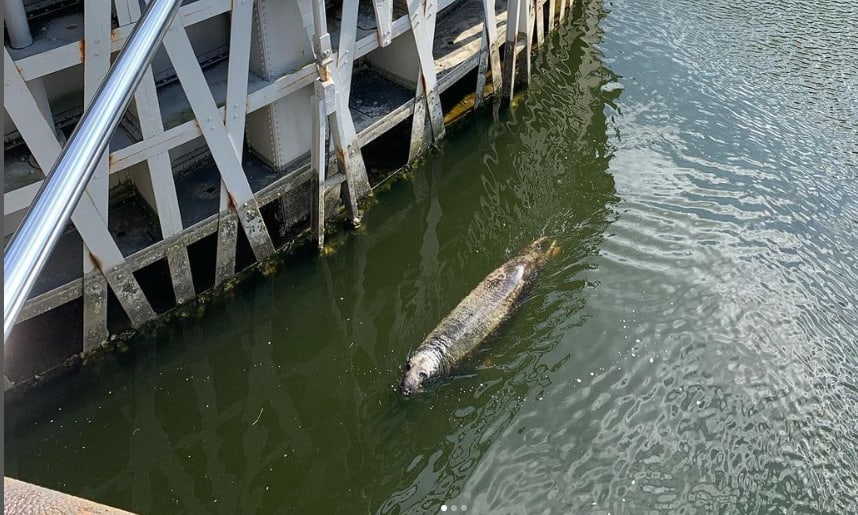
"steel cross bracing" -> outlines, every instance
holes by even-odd
[[[264,205],[293,211],[303,185],[313,185],[308,204],[301,207],[310,218],[314,240],[322,247],[328,193],[338,189],[349,220],[360,223],[357,200],[371,191],[361,148],[397,124],[412,118],[410,161],[445,136],[440,94],[469,70],[477,69],[475,108],[484,102],[490,84],[495,109],[529,79],[531,49],[568,14],[574,0],[373,0],[371,11],[361,10],[357,0],[346,0],[327,9],[323,0],[196,0],[181,7],[162,43],[166,56],[146,70],[125,120],[136,130],[135,137],[115,138],[99,164],[71,220],[82,241],[82,269],[59,285],[45,289],[27,301],[18,322],[39,316],[73,300],[83,297],[82,352],[94,349],[108,338],[107,291],[113,290],[132,326],[139,326],[158,316],[133,273],[161,260],[166,263],[176,304],[183,304],[199,294],[187,248],[208,235],[216,235],[215,275],[210,285],[219,286],[235,274],[238,233],[243,232],[257,261],[273,255],[275,230],[262,215]],[[112,55],[121,49],[141,16],[136,0],[87,0],[78,16],[83,29],[79,38],[42,40],[37,32],[28,48],[4,48],[4,105],[8,118],[6,142],[22,141],[31,156],[33,177],[53,167],[63,143],[57,139],[57,120],[63,108],[56,92],[48,99],[43,82],[56,91],[57,80],[79,72],[82,98],[85,107],[106,72]],[[144,247],[125,252],[110,227],[112,187],[131,186],[151,206],[161,238]],[[217,206],[212,213],[190,221],[179,190],[177,160],[202,151],[209,155],[219,175]],[[372,119],[353,106],[365,92],[354,89],[355,77],[368,67],[395,86],[412,90],[408,97]],[[32,180],[4,192],[4,235],[10,235],[44,181]],[[473,14],[478,38],[446,49],[440,39],[456,41],[453,19]],[[249,148],[277,177],[262,186],[254,185],[246,165]],[[197,51],[202,40],[222,37],[224,67],[213,67],[207,53]],[[410,63],[400,72],[391,51]],[[500,61],[500,44],[507,46],[505,63]],[[168,114],[177,102],[183,106],[178,115]],[[277,30],[282,26],[302,27],[302,31]],[[479,9],[466,9],[474,1]]]

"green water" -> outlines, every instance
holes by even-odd
[[[525,99],[495,121],[483,114],[452,131],[443,146],[409,177],[379,194],[360,231],[339,237],[330,257],[295,256],[272,279],[252,279],[199,320],[184,320],[33,396],[26,405],[6,406],[6,474],[143,513],[422,513],[468,509],[467,513],[845,513],[858,511],[858,262],[858,5],[850,0],[681,0],[669,1],[619,0],[578,8],[578,19],[547,40]],[[564,251],[545,269],[515,317],[452,377],[410,400],[394,391],[406,355],[487,273],[541,234],[554,235]]]

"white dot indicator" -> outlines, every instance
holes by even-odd
[[[444,512],[446,512],[448,508],[447,505],[442,505],[441,507],[441,511]]]

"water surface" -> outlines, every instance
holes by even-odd
[[[467,508],[471,513],[845,513],[858,511],[858,180],[858,5],[850,0],[617,0],[578,7],[578,19],[549,38],[526,96],[496,122],[484,114],[453,130],[439,153],[379,195],[359,232],[338,238],[333,256],[289,259],[275,278],[250,280],[200,320],[181,321],[59,384],[47,386],[25,406],[7,407],[6,474],[144,513],[416,513]],[[408,401],[393,391],[405,356],[487,273],[541,234],[554,235],[564,251],[546,269],[514,318],[451,379]]]

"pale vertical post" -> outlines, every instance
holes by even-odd
[[[481,45],[479,55],[477,74],[477,82],[475,91],[474,110],[477,110],[482,104],[485,93],[486,80],[486,76],[488,68],[489,53],[487,35],[487,30],[484,22],[484,28],[481,34]]]
[[[152,156],[147,159],[147,166],[154,196],[155,206],[163,239],[167,240],[174,237],[182,232],[183,226],[169,154],[164,152]],[[135,93],[134,97],[140,129],[144,139],[156,137],[164,132],[163,123],[153,73],[150,65],[145,73]],[[166,254],[173,290],[178,305],[193,299],[195,293],[187,249],[184,245],[177,243],[168,247]],[[117,18],[121,26],[137,22],[141,14],[139,5],[135,1],[115,0]]]
[[[327,31],[327,21],[323,0],[310,0],[312,8],[311,12],[306,12],[304,3],[299,2],[299,9],[304,20],[304,27],[311,42],[316,61],[316,66],[319,77],[314,83],[314,93],[311,97],[311,152],[310,161],[312,177],[311,184],[311,204],[310,208],[311,236],[320,251],[324,248],[326,214],[325,207],[328,152],[327,144],[330,140],[327,123],[330,107],[327,100],[326,84],[331,88],[332,72],[337,72],[332,53],[330,37]]]
[[[336,98],[332,101],[326,100],[326,104],[332,104],[336,101],[336,112],[329,115],[329,120],[336,150],[336,157],[339,164],[346,176],[346,180],[341,186],[341,195],[350,215],[352,225],[356,227],[360,225],[361,219],[357,204],[357,200],[364,194],[359,188],[365,188],[364,192],[369,192],[368,181],[364,181],[365,186],[361,186],[355,172],[355,168],[363,169],[363,177],[367,177],[360,148],[347,104],[344,100],[339,88],[339,83],[335,82],[327,88],[328,98],[332,92]]]
[[[334,63],[324,7],[322,0],[310,0],[312,12],[307,12],[304,2],[297,3],[304,22],[304,28],[311,43],[316,61],[316,67],[319,77],[314,83],[314,93],[311,97],[311,143],[310,164],[312,176],[311,185],[310,222],[311,236],[319,251],[324,247],[325,227],[325,182],[327,174],[326,160],[328,156],[326,144],[330,140],[327,131],[327,108],[325,104],[325,90],[322,81],[331,81],[331,67]]]
[[[536,38],[536,45],[541,48],[544,40],[545,32],[544,20],[545,2],[544,0],[531,0],[531,5],[535,12]]]
[[[423,18],[424,24],[422,29],[424,41],[422,45],[418,44],[418,54],[423,75],[423,81],[425,98],[428,109],[434,140],[437,141],[443,138],[445,134],[445,130],[440,99],[437,89],[437,81],[433,51],[434,36],[436,27],[437,9],[437,0],[423,0]],[[419,0],[409,0],[409,6],[417,2]]]
[[[497,20],[495,12],[495,0],[483,0],[484,15],[485,19],[483,38],[483,44],[487,46],[488,58],[492,76],[492,80],[495,116],[497,115],[502,94],[503,73],[501,65],[499,46],[500,48],[500,42],[497,32]],[[483,74],[483,83],[478,95],[481,97],[484,91],[485,77]],[[481,55],[480,67],[483,67],[483,56]]]
[[[335,139],[339,135],[339,141],[335,140],[336,153],[347,179],[343,192],[346,196],[351,193],[358,198],[370,193],[370,188],[366,169],[349,106],[351,80],[354,64],[358,6],[358,0],[344,0],[342,8],[340,40],[337,57],[336,68],[331,70],[332,79],[336,85],[336,109],[338,113],[338,130],[333,130]],[[359,217],[355,211],[351,221],[356,225],[360,223]]]
[[[548,21],[548,26],[547,28],[550,33],[554,29],[556,12],[556,0],[548,0],[548,8],[549,12]]]
[[[531,28],[531,8],[532,2],[527,0],[511,0],[508,6],[506,45],[506,51],[504,67],[504,96],[511,102],[513,98],[515,86],[519,84],[527,84],[530,76],[531,60],[530,56],[532,35]]]
[[[509,0],[507,7],[507,21],[505,43],[504,70],[504,88],[503,95],[507,100],[512,101],[515,87],[517,66],[516,65],[519,51],[518,44],[518,30],[520,15],[521,0]]]
[[[110,0],[90,0],[84,4],[84,36],[86,43],[84,50],[84,109],[88,106],[109,68],[110,62]],[[83,351],[89,351],[108,339],[107,318],[107,280],[95,264],[89,248],[83,243]],[[90,197],[94,199],[99,215],[106,221],[108,217],[108,173],[108,150],[101,156],[86,190]]]
[[[520,67],[518,75],[519,84],[528,85],[531,73],[531,59],[533,40],[533,32],[534,20],[533,20],[535,0],[519,0],[520,4],[519,33],[519,39],[524,39],[523,58],[519,61]]]
[[[304,28],[313,47],[319,79],[314,84],[314,95],[311,99],[311,117],[322,116],[319,125],[313,125],[311,137],[311,166],[315,171],[313,183],[316,187],[311,206],[311,233],[319,248],[323,248],[325,215],[324,198],[328,189],[327,179],[332,175],[326,169],[327,149],[324,142],[332,141],[335,148],[335,162],[343,172],[344,180],[340,182],[340,193],[353,225],[360,225],[360,215],[357,203],[358,198],[369,191],[365,168],[348,104],[349,89],[345,83],[344,75],[351,76],[353,62],[347,57],[354,52],[355,30],[342,30],[337,64],[333,58],[323,0],[311,0],[312,12],[307,12],[305,3],[298,4],[304,24]],[[357,19],[356,4],[352,4],[349,11],[343,10],[343,27],[353,19],[355,24]],[[320,130],[325,140],[320,142],[315,138],[320,137]],[[341,66],[339,60],[342,56]]]
[[[336,61],[336,66],[339,73],[338,79],[343,81],[341,87],[340,94],[344,96],[347,103],[350,95],[351,79],[355,56],[356,36],[359,0],[343,0],[341,15],[341,23],[339,43]]]
[[[559,22],[561,22],[565,21],[565,16],[567,4],[567,0],[558,0],[560,1],[559,10]],[[572,0],[568,0],[571,7],[571,4]]]
[[[222,117],[213,98],[186,32],[180,20],[175,20],[164,37],[163,44],[173,64],[180,82],[202,131],[205,140],[230,195],[234,200],[238,217],[247,236],[257,261],[261,261],[274,253],[273,244],[255,198],[243,170],[239,156],[242,149],[236,149],[228,134]]]
[[[246,103],[252,28],[253,0],[237,0],[233,5],[231,18],[227,92],[225,110],[225,123],[228,136],[240,160],[243,151],[246,114]],[[215,286],[220,285],[235,273],[235,268],[238,222],[238,218],[230,199],[229,191],[221,179],[215,281]]]
[[[431,137],[431,131],[426,122],[426,114],[425,91],[421,74],[418,71],[418,77],[415,95],[412,118],[412,124],[408,159],[409,163],[415,160],[428,148]]]
[[[136,21],[140,15],[140,8],[139,3],[135,0],[114,0],[114,9],[119,26],[126,26]]]
[[[23,0],[4,0],[3,4],[3,8],[5,12],[5,24],[7,33],[8,33],[11,47],[16,49],[25,48],[31,45],[33,41],[25,9],[23,4]]]
[[[311,102],[313,106],[312,119],[312,129],[311,168],[314,176],[311,197],[311,225],[312,237],[320,250],[324,247],[325,201],[326,160],[327,154],[326,144],[328,140],[324,96],[324,92],[321,83],[316,81],[316,92],[312,97]]]
[[[380,47],[385,47],[390,44],[392,36],[392,12],[393,0],[373,0],[373,5],[376,17],[377,33],[378,42]]]
[[[437,11],[437,4],[435,0],[408,0],[407,3],[410,22],[418,56],[419,69],[412,122],[411,140],[409,154],[409,161],[413,160],[429,146],[428,136],[432,136],[432,142],[436,142],[444,137],[445,131],[443,120],[443,113],[436,87],[437,83],[434,58],[432,51]],[[426,127],[426,114],[428,110],[430,120],[429,128]]]

